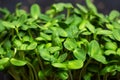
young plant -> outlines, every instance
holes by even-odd
[[[44,13],[41,12],[40,8],[37,4],[33,4],[30,9],[30,13],[28,13],[24,10],[18,8],[18,4],[16,10],[13,14],[6,9],[0,8],[1,13],[3,13],[3,17],[0,20],[0,71],[4,71],[12,76],[14,80],[94,80],[107,80],[114,79],[118,80],[120,73],[120,48],[119,44],[120,38],[120,21],[119,16],[120,18],[120,13],[115,10],[111,11],[109,15],[105,15],[98,13],[97,9],[90,0],[86,0],[87,7],[77,3],[77,7],[75,7],[69,3],[61,3],[53,4],[51,8]]]

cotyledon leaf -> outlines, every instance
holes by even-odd
[[[75,39],[69,38],[68,37],[64,43],[64,47],[69,50],[72,50],[76,48],[77,46],[77,41],[76,43]]]
[[[114,29],[113,31],[113,35],[116,40],[120,41],[120,29]]]
[[[11,64],[12,64],[16,66],[23,66],[27,64],[27,61],[23,60],[20,60],[13,58],[10,59]]]
[[[84,50],[82,49],[76,48],[73,52],[73,54],[75,57],[76,58],[79,60],[85,61],[86,59],[86,54]]]
[[[97,41],[96,40],[92,40],[89,44],[88,49],[88,55],[92,58],[104,64],[107,64],[106,58],[105,57],[102,53],[102,51]]]
[[[0,60],[0,65],[2,65],[6,64],[9,60],[9,58],[3,58],[1,59]]]
[[[52,63],[52,66],[59,68],[67,69],[67,67],[66,63]]]
[[[95,33],[95,26],[93,25],[88,21],[87,20],[86,26],[89,30],[90,32]]]
[[[67,67],[69,68],[67,69],[78,69],[82,68],[84,63],[83,62],[82,60],[70,60],[72,61],[68,61]]]
[[[30,10],[31,16],[36,19],[39,17],[40,13],[40,8],[38,4],[33,4]]]
[[[87,7],[92,11],[95,13],[97,13],[97,9],[93,3],[92,4],[91,0],[86,0]]]
[[[15,28],[15,25],[13,23],[6,21],[2,21],[2,25],[9,29],[10,28]]]
[[[45,60],[50,61],[51,61],[51,56],[48,50],[46,49],[38,49],[41,57]]]
[[[32,50],[36,48],[37,46],[37,42],[32,42],[31,44],[27,46],[27,50]]]

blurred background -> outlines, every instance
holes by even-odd
[[[41,7],[41,9],[43,12],[47,9],[54,3],[63,2],[68,3],[66,2],[71,3],[75,5],[77,3],[83,4],[84,5],[85,4],[85,0],[0,0],[0,7],[4,7],[8,8],[12,13],[15,9],[15,5],[20,2],[22,3],[21,9],[22,8],[28,11],[29,11],[30,6],[34,3],[38,3]],[[95,4],[98,9],[99,12],[101,13],[108,14],[111,10],[116,9],[114,10],[119,10],[120,12],[120,0],[92,0],[94,4]]]

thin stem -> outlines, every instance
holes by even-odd
[[[84,71],[90,62],[92,58],[90,56],[89,59],[88,58],[86,65],[85,63],[85,67],[84,65],[81,71],[80,70],[79,80],[81,80],[83,75]]]
[[[6,41],[7,40],[9,40],[10,35],[7,35],[9,36],[5,38],[0,44],[1,47]]]
[[[21,80],[19,75],[18,75],[17,71],[16,71],[11,67],[8,71],[8,72],[14,79],[15,80]]]
[[[103,78],[103,80],[107,80],[108,74],[105,74]]]
[[[70,9],[67,9],[67,17],[65,18],[69,18],[70,14]]]
[[[73,80],[73,77],[71,71],[69,71],[70,80]]]
[[[44,71],[44,67],[41,59],[40,58],[40,57],[38,53],[36,48],[35,51],[35,52],[37,56],[39,65],[42,71]],[[47,80],[46,76],[45,79],[46,80]]]
[[[102,80],[100,78],[100,74],[98,72],[98,80]]]
[[[24,67],[23,66],[20,70],[20,74],[19,74],[22,78],[24,80],[30,80],[27,76],[26,78],[27,74],[26,71]]]
[[[29,78],[30,80],[34,80],[34,75],[32,71],[33,71],[29,65],[28,64],[29,71],[29,75],[30,73]]]
[[[28,63],[28,65],[29,67],[30,65],[33,70],[35,78],[35,80],[39,80],[38,79],[37,73],[35,69],[31,63]]]
[[[32,38],[31,30],[29,29],[28,28],[28,33],[31,38]]]
[[[40,66],[43,71],[44,69],[43,64],[38,53],[36,49],[35,48],[35,52],[38,58],[38,61]]]
[[[19,39],[22,40],[22,38],[18,35],[19,33],[18,28],[15,28],[15,30]]]

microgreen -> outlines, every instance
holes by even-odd
[[[113,78],[117,80],[119,79],[120,71],[120,48],[119,44],[120,40],[120,13],[115,10],[111,11],[109,15],[104,15],[98,12],[96,7],[90,0],[86,0],[86,6],[79,4],[75,7],[69,3],[57,3],[52,5],[50,9],[46,10],[46,12],[42,13],[38,4],[33,4],[30,9],[30,14],[24,10],[18,8],[20,7],[16,7],[16,11],[13,13],[9,12],[9,10],[0,8],[0,12],[4,14],[0,20],[0,70],[6,72],[12,76],[16,80],[109,80]]]

